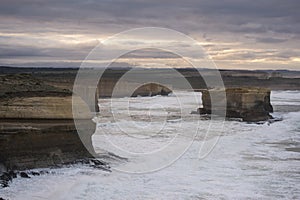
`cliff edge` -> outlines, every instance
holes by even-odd
[[[90,153],[94,149],[86,149],[81,140],[82,139],[91,144],[91,137],[95,130],[95,126],[91,120],[92,116],[88,113],[82,115],[82,119],[78,121],[84,125],[86,134],[83,139],[78,136],[72,113],[72,92],[65,89],[60,89],[46,84],[42,81],[34,78],[30,75],[26,74],[15,74],[13,75],[4,75],[0,76],[0,159],[0,164],[7,170],[20,170],[60,165],[61,164],[70,163],[82,158],[93,157]],[[86,110],[86,105],[78,96],[73,103],[79,104],[83,111]]]

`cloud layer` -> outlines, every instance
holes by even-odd
[[[189,0],[185,1],[177,0],[171,1],[121,0],[113,1],[107,0],[95,1],[91,0],[83,1],[57,1],[25,0],[21,2],[14,0],[2,0],[0,10],[0,65],[22,65],[27,66],[35,62],[46,66],[63,65],[61,66],[79,65],[93,47],[98,44],[98,40],[104,39],[121,31],[133,28],[154,26],[174,29],[184,33],[198,40],[221,68],[265,69],[266,68],[299,69],[300,59],[300,14],[299,10],[300,4],[299,0],[263,0],[259,1],[247,0],[228,0],[222,1],[200,0]],[[132,57],[154,59],[164,57],[172,59],[172,55],[153,52],[153,56],[148,53],[142,52]]]

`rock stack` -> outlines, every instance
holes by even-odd
[[[172,90],[167,87],[160,84],[154,83],[147,83],[149,84],[145,84],[137,88],[132,95],[132,97],[143,96],[155,96],[157,95],[166,96],[172,92]]]
[[[98,90],[99,98],[103,98],[118,97],[120,98],[125,97],[149,96],[154,96],[159,95],[166,96],[172,92],[172,90],[165,86],[157,83],[148,83],[144,84],[143,82],[125,81],[123,81],[117,82],[120,80],[111,78],[107,79],[108,78],[102,78],[99,82],[98,86]]]
[[[202,95],[203,108],[199,108],[199,114],[213,114],[213,108],[216,114],[219,111],[223,111],[223,113],[226,113],[226,117],[231,118],[240,118],[244,121],[251,122],[265,121],[273,117],[269,114],[274,111],[270,101],[270,89],[262,88],[257,88],[254,87],[250,88],[227,88],[225,91],[226,99],[221,95],[222,91],[217,89],[203,90]],[[212,109],[211,97],[214,97],[215,104]]]

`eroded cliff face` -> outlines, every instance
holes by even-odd
[[[48,85],[27,75],[11,75],[0,77],[1,88],[0,101],[0,163],[5,166],[8,170],[20,170],[41,167],[48,167],[71,162],[83,158],[91,157],[90,152],[86,149],[81,140],[84,140],[86,144],[90,144],[90,151],[93,152],[91,141],[91,137],[95,130],[95,124],[91,121],[92,115],[86,112],[88,110],[87,106],[79,97],[75,97],[74,103],[78,104],[78,112],[81,112],[81,117],[78,121],[86,134],[81,139],[76,129],[72,113],[72,94],[69,90],[59,89]]]
[[[132,95],[132,97],[141,96],[154,96],[159,95],[166,96],[172,92],[172,90],[165,86],[159,84],[153,83],[150,83],[143,85],[137,88]]]
[[[20,170],[44,167],[55,166],[62,164],[65,164],[73,162],[79,159],[91,157],[90,153],[85,148],[83,145],[72,120],[26,120],[1,120],[0,146],[0,155],[1,163],[9,170]],[[87,138],[89,141],[94,130],[87,130]],[[90,121],[86,121],[85,123],[90,123]],[[90,129],[90,125],[86,127]]]
[[[226,113],[226,117],[233,118],[241,118],[245,121],[251,122],[264,121],[273,117],[269,114],[274,111],[270,101],[270,96],[271,92],[270,89],[262,88],[256,88],[227,88],[225,91],[226,99],[222,98],[225,96],[220,95],[221,91],[217,89],[205,90],[202,91],[202,96],[203,108],[199,108],[200,114],[211,114],[213,109],[217,112],[221,110]],[[215,103],[214,108],[212,108],[211,97],[213,96],[215,99]],[[224,106],[226,104],[226,112]]]
[[[73,120],[72,107],[72,95],[62,97],[56,96],[49,94],[49,96],[21,97],[12,97],[8,99],[2,99],[0,103],[0,118],[7,119],[57,119],[55,120],[62,119],[66,119]],[[83,119],[91,118],[91,115],[84,110],[88,109],[83,101],[78,97],[74,97],[74,102],[78,104],[81,109],[81,115]]]
[[[108,78],[105,78],[101,79],[98,85],[98,90],[99,98],[119,97],[129,97],[146,96],[167,95],[172,92],[172,90],[165,86],[155,83],[149,83],[143,84],[142,82],[138,82],[120,81],[117,79]]]
[[[47,167],[72,162],[76,160],[94,156],[94,151],[92,145],[91,136],[95,131],[96,125],[91,121],[92,117],[89,111],[95,106],[97,111],[99,110],[98,105],[88,105],[78,96],[72,96],[72,92],[64,87],[65,83],[61,85],[58,83],[50,85],[46,82],[36,78],[29,74],[13,74],[11,75],[0,75],[0,166],[4,166],[9,170],[19,170],[43,167]],[[122,97],[129,95],[134,96],[142,96],[165,95],[169,94],[171,90],[161,85],[152,83],[144,85],[132,82],[121,82],[118,95]],[[104,79],[99,86],[97,93],[100,97],[111,97],[114,88],[116,84],[116,79]],[[72,105],[76,104],[76,112],[80,113],[75,125],[72,109]]]

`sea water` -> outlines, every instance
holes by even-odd
[[[300,91],[272,91],[271,100],[275,110],[273,115],[284,120],[278,122],[259,124],[234,121],[223,121],[219,119],[213,123],[208,119],[202,119],[190,113],[201,105],[200,93],[178,91],[176,95],[147,97],[109,99],[100,99],[100,105],[101,115],[96,119],[97,125],[97,131],[93,137],[93,144],[97,152],[109,151],[128,158],[128,162],[112,162],[112,172],[106,172],[88,167],[79,165],[56,169],[49,169],[49,174],[38,176],[34,176],[29,179],[15,178],[8,188],[0,189],[0,197],[10,199],[137,199],[300,199],[300,102]],[[150,164],[153,170],[148,168],[138,173],[134,173],[143,162],[147,163],[147,155],[157,151],[157,155],[162,155],[164,147],[170,145],[174,138],[183,143],[192,141],[191,145],[177,158],[172,158],[172,150],[164,163],[154,158]],[[199,157],[202,142],[211,140],[218,141],[205,157]],[[218,128],[207,131],[211,123]],[[128,171],[123,170],[122,165],[129,165]]]

